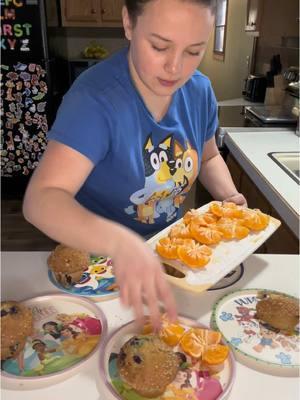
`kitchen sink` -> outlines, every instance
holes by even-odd
[[[299,174],[300,164],[300,152],[272,152],[267,154],[278,165],[294,180],[299,184],[300,184],[300,178]]]

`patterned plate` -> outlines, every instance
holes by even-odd
[[[24,350],[17,358],[4,361],[1,365],[1,382],[4,388],[19,390],[39,388],[53,384],[63,380],[76,373],[90,361],[100,346],[100,340],[106,336],[107,330],[106,318],[100,309],[92,301],[64,294],[55,294],[30,299],[21,303],[33,310],[34,332],[27,340]]]
[[[182,349],[176,346],[173,351],[179,352],[187,367],[187,368],[178,371],[176,378],[167,388],[164,394],[159,397],[155,398],[156,400],[189,399],[205,398],[205,400],[218,400],[225,399],[228,395],[232,387],[235,377],[235,361],[231,351],[224,365],[224,369],[217,374],[211,376],[205,371],[200,373],[197,364],[192,364],[190,357],[183,353]],[[103,350],[100,356],[100,373],[101,382],[105,381],[106,385],[101,385],[106,400],[116,399],[127,400],[146,400],[146,398],[141,396],[124,384],[119,375],[116,365],[116,359],[122,345],[131,337],[138,333],[137,327],[133,320],[112,333],[107,339],[103,345]],[[189,319],[181,317],[179,319],[182,326],[188,329],[195,326],[209,329],[205,326]]]
[[[112,263],[110,258],[91,256],[91,263],[88,268],[83,274],[80,282],[68,288],[66,288],[57,281],[55,276],[52,271],[48,268],[48,277],[52,284],[62,291],[69,294],[86,297],[95,301],[109,300],[119,295],[119,291],[115,283],[115,277],[112,270]]]
[[[227,294],[216,303],[212,315],[212,324],[213,328],[219,330],[225,339],[234,350],[237,360],[250,367],[266,373],[282,376],[296,376],[299,374],[300,360],[300,338],[299,334],[288,336],[269,329],[255,318],[257,299],[257,293],[263,289],[246,289]],[[273,293],[281,293],[274,291],[263,291]]]

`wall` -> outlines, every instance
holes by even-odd
[[[261,73],[265,73],[269,68],[270,60],[274,54],[280,54],[283,68],[293,65],[299,65],[299,5],[298,0],[263,0],[262,18],[260,30],[260,35],[258,39],[256,59],[256,72]],[[281,38],[291,38],[289,43],[283,46],[285,40]]]
[[[245,33],[244,29],[246,20],[247,0],[228,0],[228,6],[227,33],[226,40],[225,57],[224,61],[219,60],[214,58],[213,53],[213,48],[214,34],[212,33],[205,56],[200,65],[199,69],[210,78],[218,101],[242,97],[242,92],[244,85],[244,80],[248,74],[247,55],[251,58],[253,46],[253,38]]]

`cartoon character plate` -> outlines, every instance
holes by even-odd
[[[92,359],[100,345],[107,332],[107,323],[104,314],[94,303],[88,300],[64,294],[56,294],[32,298],[21,303],[30,308],[33,314],[34,328],[32,336],[28,337],[24,349],[17,358],[4,361],[1,365],[1,380],[3,387],[10,389],[34,389],[54,384],[75,374]]]
[[[166,389],[163,395],[154,399],[158,400],[187,399],[187,398],[196,400],[202,398],[208,400],[219,400],[227,398],[231,390],[235,377],[235,360],[231,351],[224,364],[223,370],[217,374],[211,375],[206,371],[200,372],[198,364],[192,363],[190,357],[186,355],[178,345],[172,349],[176,352],[180,352],[180,356],[183,362],[184,367],[179,370],[175,379]],[[134,321],[131,321],[117,330],[109,336],[103,345],[103,350],[100,356],[100,367],[101,381],[105,382],[101,387],[106,400],[112,399],[131,400],[146,400],[146,398],[138,394],[127,386],[122,380],[119,375],[116,364],[117,356],[122,346],[126,341],[139,332]],[[186,318],[180,317],[179,320],[180,324],[187,330],[192,327],[198,327],[207,328],[206,326]]]
[[[248,236],[241,240],[222,241],[218,244],[212,247],[213,252],[209,263],[204,268],[198,269],[191,269],[178,260],[173,260],[161,258],[169,281],[173,284],[188,291],[200,293],[213,286],[240,264],[269,238],[281,225],[280,221],[270,216],[270,221],[268,225],[264,230],[256,232],[251,232]],[[181,219],[163,230],[148,240],[149,245],[155,250],[157,242],[162,238],[167,236],[172,227],[181,221]],[[208,212],[211,202],[197,209],[201,213]]]
[[[115,282],[115,277],[112,270],[112,262],[110,258],[106,257],[101,257],[91,256],[90,258],[91,262],[89,266],[83,274],[80,282],[67,288],[60,284],[51,270],[48,268],[48,276],[51,283],[64,292],[73,295],[86,297],[96,302],[104,300],[108,300],[118,296],[119,292],[118,288]]]
[[[235,352],[237,360],[250,367],[265,373],[282,376],[296,376],[299,374],[300,360],[300,338],[299,333],[289,337],[280,332],[271,329],[266,325],[260,323],[255,317],[258,292],[263,289],[246,289],[227,294],[215,304],[212,316],[212,324],[213,328],[220,331],[225,339]],[[275,291],[264,291],[271,293],[280,293]]]

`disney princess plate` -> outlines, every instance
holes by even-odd
[[[263,289],[246,289],[227,294],[215,304],[212,315],[212,324],[213,328],[220,331],[225,339],[235,352],[236,359],[242,363],[252,368],[262,372],[280,376],[298,376],[300,364],[300,336],[295,331],[295,335],[289,336],[275,330],[266,325],[259,322],[255,317],[258,292]],[[280,292],[264,290],[267,293],[278,293]]]
[[[67,288],[62,285],[56,278],[53,272],[48,268],[48,276],[51,283],[65,293],[80,296],[86,297],[96,302],[111,299],[119,295],[119,291],[115,281],[115,277],[113,273],[111,258],[99,256],[90,256],[90,264],[83,274],[81,278],[80,282]]]
[[[9,359],[1,363],[1,382],[4,388],[19,390],[28,389],[35,389],[57,383],[68,378],[78,372],[90,362],[100,346],[100,342],[107,332],[107,323],[104,314],[94,303],[86,299],[64,294],[53,294],[34,298],[21,302],[32,310],[34,325],[33,334],[27,338],[25,348],[16,359]]]
[[[202,398],[208,400],[219,400],[227,398],[231,390],[235,377],[235,361],[231,351],[224,364],[224,368],[217,374],[211,375],[206,371],[200,371],[197,361],[192,362],[192,360],[178,345],[172,348],[181,358],[182,363],[174,381],[168,385],[164,393],[160,396],[154,399],[159,400],[169,399],[169,400],[182,398],[191,399]],[[138,333],[139,331],[135,322],[131,321],[115,331],[109,336],[103,345],[103,350],[100,356],[100,372],[101,392],[106,400],[113,400],[117,399],[122,400],[146,400],[146,397],[141,396],[122,381],[117,368],[117,358],[121,348],[125,342]],[[208,328],[187,318],[179,317],[179,323],[187,330],[192,327]]]
[[[280,221],[270,216],[270,221],[267,227],[263,230],[257,232],[251,231],[249,235],[241,240],[226,240],[222,241],[216,245],[211,247],[213,251],[210,261],[204,268],[194,269],[188,267],[178,260],[166,259],[159,256],[164,266],[167,278],[173,284],[181,288],[191,292],[200,293],[208,289],[213,286],[245,260],[250,255],[266,241],[281,225]],[[171,228],[183,220],[181,219],[163,230],[148,240],[148,243],[154,251],[157,243],[161,238],[168,236]],[[208,203],[198,209],[199,213],[204,213],[208,211],[211,203]]]

